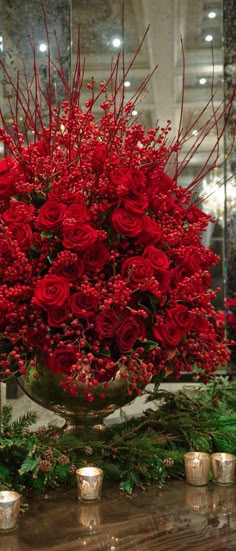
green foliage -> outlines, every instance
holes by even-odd
[[[75,484],[75,471],[78,467],[89,464],[97,465],[103,469],[105,478],[118,482],[122,490],[131,493],[135,486],[144,486],[153,482],[163,485],[167,478],[183,478],[183,455],[190,450],[197,450],[206,452],[223,451],[236,454],[236,384],[220,378],[204,386],[187,388],[175,393],[156,389],[146,398],[154,401],[156,408],[146,410],[141,418],[124,419],[122,423],[111,426],[102,433],[102,440],[89,439],[89,432],[84,438],[71,434],[66,434],[54,440],[50,432],[29,430],[36,421],[37,415],[33,412],[28,413],[13,422],[11,410],[5,406],[2,411],[2,431],[0,435],[0,487],[12,487],[22,492],[30,490],[38,492],[61,485],[67,486]]]

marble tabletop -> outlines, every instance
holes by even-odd
[[[153,485],[144,490],[135,490],[132,496],[119,492],[116,484],[105,483],[101,502],[83,503],[78,501],[75,490],[53,492],[43,498],[34,498],[29,501],[29,508],[20,517],[18,528],[14,532],[0,536],[0,551],[79,551],[84,549],[88,551],[174,551],[236,551],[236,486],[222,487],[211,484],[206,487],[196,487],[190,486],[181,481],[170,481],[163,488]]]

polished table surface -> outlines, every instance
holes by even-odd
[[[104,484],[101,502],[82,503],[77,500],[75,490],[66,492],[56,491],[43,498],[34,498],[29,501],[29,508],[21,517],[16,531],[0,536],[0,551],[79,551],[84,549],[88,551],[155,551],[236,551],[236,486],[222,487],[211,484],[206,487],[192,487],[180,481],[170,481],[163,488],[153,485],[144,490],[136,490],[131,497],[119,491],[116,485]]]

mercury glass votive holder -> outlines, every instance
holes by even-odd
[[[0,531],[2,532],[14,530],[16,528],[20,509],[20,501],[21,497],[20,494],[14,491],[0,491]]]
[[[210,458],[208,454],[201,452],[197,452],[189,452],[184,455],[185,477],[187,483],[192,485],[199,486],[203,486],[208,484],[209,480]]]
[[[82,501],[93,501],[100,500],[101,496],[103,481],[103,470],[97,467],[90,466],[88,467],[83,467],[76,470],[76,479],[77,483],[78,499]]]
[[[218,452],[211,455],[211,463],[214,481],[217,484],[222,485],[226,485],[226,486],[234,484],[235,480],[236,456],[226,453],[222,453]]]

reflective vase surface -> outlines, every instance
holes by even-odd
[[[109,382],[108,388],[104,391],[103,383],[98,385],[92,389],[93,401],[89,402],[85,393],[86,387],[82,383],[78,385],[78,395],[76,396],[63,390],[59,385],[59,381],[62,380],[62,376],[52,374],[47,367],[42,366],[38,371],[38,379],[27,374],[19,377],[18,382],[19,386],[28,397],[41,406],[52,411],[66,420],[66,425],[63,427],[64,431],[80,431],[89,426],[99,425],[103,423],[103,419],[118,409],[133,401],[136,395],[129,396],[128,393],[128,384],[127,380],[118,376]],[[106,396],[103,398],[99,397],[102,393]]]

